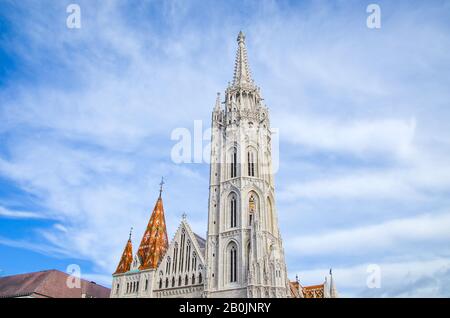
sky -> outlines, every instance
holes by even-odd
[[[0,0],[0,276],[54,268],[65,271],[70,264],[78,264],[83,277],[109,286],[132,225],[134,247],[138,245],[158,195],[160,177],[165,176],[163,198],[170,241],[184,212],[194,231],[206,236],[209,171],[208,163],[175,163],[171,158],[172,132],[179,127],[194,132],[194,121],[201,121],[203,130],[208,130],[217,92],[223,92],[233,75],[237,35],[241,29],[246,35],[249,63],[255,80],[270,111],[271,125],[279,131],[279,168],[275,175],[276,205],[290,279],[298,275],[302,285],[321,283],[331,267],[338,290],[342,297],[450,297],[450,41],[450,1],[185,1],[91,1],[20,1]],[[381,29],[367,28],[367,5],[377,3],[381,10]],[[77,3],[81,10],[81,29],[67,28],[68,4]]]

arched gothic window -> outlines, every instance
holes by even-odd
[[[191,247],[191,243],[189,239],[187,242],[186,260],[186,271],[189,272],[190,270],[190,261]]]
[[[170,274],[170,270],[171,260],[170,256],[168,256],[166,262],[166,274]]]
[[[235,148],[233,148],[231,152],[231,156],[230,173],[231,178],[233,178],[237,177],[237,149]]]
[[[232,282],[236,282],[237,280],[237,252],[236,247],[234,244],[229,250],[229,275],[230,273],[229,281]]]
[[[249,225],[251,226],[253,222],[254,218],[254,216],[256,209],[255,199],[253,195],[251,195],[249,199],[249,204],[248,208],[249,216]]]
[[[195,284],[195,274],[192,274],[192,284]]]
[[[193,252],[192,263],[192,270],[196,271],[195,270],[197,266],[197,257],[195,251]]]
[[[248,168],[247,166],[248,172],[248,176],[254,177],[256,175],[255,172],[255,155],[253,151],[251,149],[249,152],[248,150],[247,156]]]
[[[230,227],[233,228],[237,226],[237,206],[236,197],[234,194],[231,196],[230,203]]]

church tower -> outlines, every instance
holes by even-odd
[[[272,164],[271,132],[268,109],[263,103],[259,89],[253,81],[249,66],[244,34],[240,32],[237,39],[238,45],[233,80],[226,89],[223,102],[218,94],[212,117],[210,177],[206,257],[206,268],[205,297],[288,297],[289,289],[283,247],[277,220]]]

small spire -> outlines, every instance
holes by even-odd
[[[299,283],[299,278],[297,273],[296,278],[296,282]]]
[[[332,269],[330,268],[330,283],[329,289],[330,287],[329,293],[331,298],[335,298],[339,297],[338,294],[335,283],[332,273]]]
[[[216,102],[215,104],[215,108],[216,110],[220,110],[221,105],[220,98],[220,92],[217,92]]]
[[[247,52],[245,42],[245,35],[241,30],[237,38],[238,45],[238,49],[236,55],[235,67],[234,72],[233,81],[233,85],[246,84],[253,84],[253,79],[252,81],[250,69],[248,63]]]
[[[163,189],[163,185],[165,184],[164,181],[164,177],[162,177],[161,180],[160,184],[160,188],[159,197],[161,198],[162,193]]]
[[[244,44],[245,44],[245,34],[241,31],[243,30],[241,30],[238,35],[237,40],[237,41],[240,45],[241,43]]]
[[[133,228],[133,227],[130,228],[129,237],[129,241],[131,241],[132,234]]]
[[[183,211],[182,218],[184,220],[186,220],[187,216],[188,215],[184,212]]]

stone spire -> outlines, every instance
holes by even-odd
[[[122,254],[121,259],[114,274],[124,273],[129,271],[130,269],[133,258],[131,235],[132,227],[131,229],[129,238]]]
[[[332,269],[330,269],[330,297],[333,298],[337,298],[338,296],[337,290],[334,281],[332,271]]]
[[[245,37],[244,32],[240,31],[237,39],[238,45],[238,49],[236,55],[235,68],[234,70],[233,85],[253,85],[253,81],[251,75],[250,69],[248,63],[247,52],[245,42]]]
[[[138,250],[138,254],[141,264],[139,268],[140,270],[151,269],[155,269],[164,255],[168,247],[168,240],[165,220],[162,197],[161,198],[163,181],[160,183],[160,193],[154,208],[147,227],[142,239]]]
[[[217,95],[214,109],[215,111],[219,111],[221,108],[220,93],[221,92],[217,92]]]

